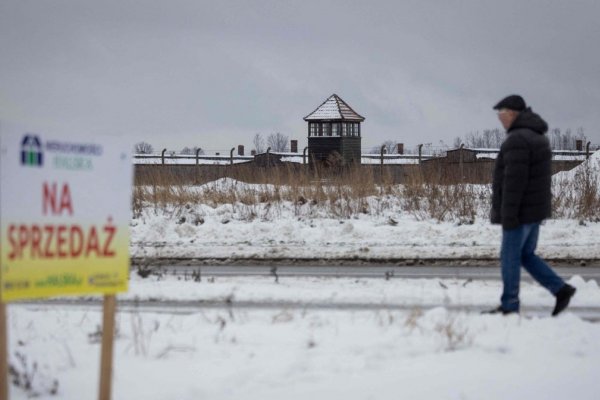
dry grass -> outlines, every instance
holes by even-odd
[[[402,179],[402,184],[393,184],[393,179],[385,169],[359,167],[303,169],[295,166],[272,168],[233,168],[222,175],[236,180],[230,185],[218,185],[215,177],[194,176],[194,184],[190,184],[190,177],[175,174],[168,168],[155,168],[151,174],[145,174],[144,184],[135,184],[133,200],[134,216],[139,216],[144,208],[167,209],[173,210],[176,215],[196,204],[203,204],[214,208],[227,205],[248,220],[259,218],[268,220],[277,217],[284,202],[291,203],[297,216],[306,215],[308,209],[310,215],[346,219],[363,214],[380,215],[401,210],[420,220],[430,219],[467,224],[473,223],[476,218],[487,218],[489,214],[491,191],[490,185],[474,185],[462,182],[460,177],[452,177],[453,185],[440,181],[439,175],[428,175],[417,167]],[[577,218],[581,220],[598,220],[600,207],[600,191],[596,172],[583,168],[575,180],[554,186],[554,218]],[[238,185],[235,181],[249,183],[253,185]],[[204,184],[201,190],[197,184]]]
[[[554,183],[553,188],[553,216],[556,218],[572,218],[577,219],[583,222],[587,221],[600,222],[600,179],[598,171],[593,170],[589,164],[584,164],[575,174],[574,179],[570,180],[563,179]]]
[[[191,185],[166,171],[156,170],[156,173],[146,177],[147,184],[135,186],[133,201],[134,215],[139,215],[144,207],[164,208],[169,207],[182,208],[189,204],[205,204],[215,208],[221,205],[228,204],[244,210],[247,215],[258,214],[256,206],[263,205],[275,208],[283,202],[292,202],[299,213],[301,207],[306,204],[320,208],[326,207],[331,215],[343,218],[348,218],[368,209],[367,198],[381,194],[380,188],[376,185],[372,172],[357,168],[349,168],[342,171],[301,171],[291,168],[275,168],[271,169],[240,169],[229,175],[237,181],[253,184],[247,185],[220,186],[215,182],[206,183],[204,190],[198,190],[197,186]]]

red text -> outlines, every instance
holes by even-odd
[[[85,257],[115,257],[115,252],[113,245],[113,240],[117,230],[110,217],[107,224],[102,227],[92,227],[85,229],[78,225],[23,225],[12,224],[8,226],[9,256],[10,260],[20,259],[28,256],[32,259],[59,259]]]

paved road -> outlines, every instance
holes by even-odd
[[[398,278],[448,278],[500,280],[500,267],[470,267],[418,266],[383,266],[379,265],[353,266],[282,266],[275,267],[267,266],[245,266],[241,265],[231,266],[220,265],[214,266],[192,266],[188,267],[179,265],[175,266],[152,267],[154,271],[162,271],[163,273],[179,275],[197,273],[199,270],[202,276],[267,276],[276,274],[281,277],[290,276],[307,276],[373,278],[381,277]],[[574,275],[578,275],[587,280],[592,279],[600,281],[600,267],[558,267],[554,270],[562,277],[567,279]],[[522,279],[526,281],[532,280],[528,273],[522,270]]]

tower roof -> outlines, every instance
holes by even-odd
[[[315,110],[304,118],[305,121],[325,120],[362,121],[366,119],[357,113],[345,102],[337,95],[333,94],[328,98]]]

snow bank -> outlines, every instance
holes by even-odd
[[[469,225],[429,220],[419,221],[401,210],[400,200],[387,199],[390,208],[377,215],[361,214],[351,219],[327,217],[325,212],[307,203],[301,206],[288,202],[276,204],[263,203],[253,206],[227,204],[214,207],[198,205],[185,210],[161,210],[145,209],[140,218],[132,219],[130,251],[133,257],[226,258],[268,259],[279,258],[328,259],[344,258],[379,259],[494,258],[498,256],[502,228],[483,219],[477,219]],[[577,220],[550,220],[542,227],[538,252],[545,257],[569,259],[588,258],[600,258],[600,223],[591,222],[582,227]],[[227,185],[232,183],[223,182],[218,185]]]
[[[590,155],[590,158],[571,170],[558,173],[553,176],[553,183],[572,182],[586,175],[583,174],[589,173],[596,178],[599,185],[600,185],[600,151],[596,151]]]

